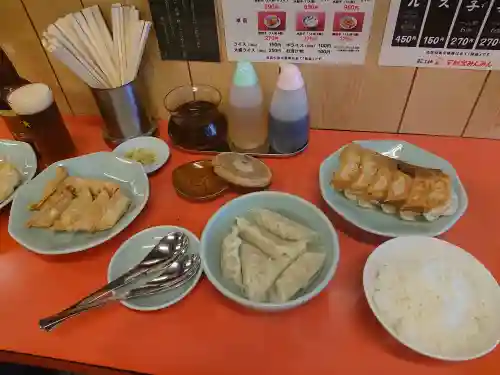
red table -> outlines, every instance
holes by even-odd
[[[404,139],[427,149],[447,159],[456,167],[469,195],[469,208],[465,215],[443,238],[469,251],[488,267],[496,278],[500,278],[500,237],[495,233],[500,211],[500,176],[495,167],[500,151],[499,141],[438,137],[330,131],[312,131],[309,148],[301,155],[287,159],[266,159],[274,174],[271,189],[296,194],[317,205],[327,213],[339,234],[341,250],[340,264],[333,280],[321,295],[304,306],[288,312],[273,314],[257,313],[243,308],[226,299],[204,278],[182,303],[162,311],[143,313],[129,310],[118,304],[81,316],[49,333],[39,330],[37,324],[39,318],[60,310],[105,282],[108,262],[121,243],[134,234],[148,227],[160,225],[180,225],[200,236],[206,222],[219,207],[236,195],[230,194],[208,203],[190,203],[177,196],[171,184],[171,172],[176,166],[201,157],[173,150],[169,163],[151,178],[151,196],[145,210],[125,231],[105,244],[81,253],[61,256],[40,256],[24,249],[9,237],[7,230],[9,209],[0,212],[0,359],[82,370],[82,364],[154,374],[192,374],[241,375],[270,374],[363,375],[373,373],[419,375],[500,374],[500,349],[479,360],[460,363],[446,363],[423,357],[407,349],[390,337],[378,323],[366,304],[361,281],[362,270],[369,253],[385,239],[358,230],[334,214],[322,200],[318,185],[318,169],[323,159],[347,142],[358,139]],[[67,120],[80,154],[107,149],[99,133],[100,119],[79,117]],[[0,126],[0,138],[10,137],[6,129]],[[166,127],[162,124],[162,134],[166,139]]]

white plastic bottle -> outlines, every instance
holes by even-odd
[[[282,154],[293,153],[301,149],[307,144],[309,136],[309,112],[307,95],[303,78],[299,69],[295,64],[284,63],[280,65],[281,70],[271,104],[269,116],[269,140],[271,148],[276,152]]]
[[[233,82],[230,92],[228,116],[229,124],[228,138],[230,149],[236,152],[251,153],[267,153],[269,148],[268,143],[268,131],[266,113],[263,104],[263,96],[256,72],[250,62],[238,62],[233,78]]]

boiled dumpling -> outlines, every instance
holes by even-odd
[[[273,259],[277,259],[284,256],[294,259],[296,258],[306,250],[307,241],[287,241],[278,237],[266,230],[250,223],[246,218],[238,217],[236,221],[242,239],[257,247]]]
[[[321,269],[325,260],[325,253],[307,252],[303,254],[287,268],[277,280],[270,292],[270,301],[276,303],[282,303],[289,300],[299,291],[307,287],[313,278]]]
[[[242,266],[240,258],[240,248],[242,241],[238,236],[238,228],[234,225],[230,234],[225,237],[222,243],[221,256],[221,266],[222,274],[225,279],[232,280],[237,286],[242,286]]]
[[[251,212],[251,216],[255,221],[256,223],[275,235],[283,239],[298,241],[303,240],[307,241],[312,239],[317,236],[317,233],[310,229],[276,212],[262,208],[260,209],[256,209]]]
[[[256,302],[262,302],[267,300],[268,291],[274,283],[276,279],[286,266],[287,263],[281,258],[276,260],[270,258],[257,248],[245,242],[241,244],[240,252],[241,258],[243,283],[246,295],[249,299]]]

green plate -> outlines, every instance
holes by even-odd
[[[41,254],[54,255],[71,253],[85,250],[96,246],[112,238],[122,231],[137,217],[144,207],[149,197],[149,182],[147,176],[139,163],[122,159],[109,152],[100,152],[55,163],[19,189],[12,204],[8,227],[9,233],[16,241],[31,251]],[[40,199],[44,187],[55,175],[56,166],[63,166],[67,168],[70,176],[75,176],[108,180],[118,183],[124,194],[132,200],[131,205],[127,212],[112,229],[95,233],[78,233],[55,232],[49,229],[26,228],[25,224],[33,213],[27,207]]]
[[[8,162],[15,166],[20,173],[22,177],[21,183],[11,195],[6,199],[0,202],[0,210],[11,202],[21,186],[33,178],[37,169],[37,161],[36,156],[31,146],[28,143],[11,140],[0,140],[0,160]]]
[[[186,252],[188,254],[199,254],[200,241],[194,234],[184,228],[173,226],[160,226],[149,228],[136,234],[121,245],[112,258],[108,267],[108,282],[114,280],[138,264],[153,248],[162,238],[172,232],[182,232],[188,236],[189,240],[189,245]],[[188,295],[196,285],[202,274],[201,266],[196,275],[183,285],[171,290],[151,296],[133,299],[120,302],[125,306],[132,309],[142,311],[152,311],[162,309],[170,306],[178,302]],[[132,284],[131,286],[125,287],[129,290],[136,286]]]
[[[468,204],[467,194],[455,170],[449,162],[425,150],[407,142],[395,140],[385,140],[381,141],[355,141],[362,146],[412,164],[432,168],[437,168],[442,170],[452,178],[452,187],[458,198],[458,208],[452,216],[444,216],[432,222],[418,220],[413,222],[401,220],[399,216],[387,214],[378,209],[367,209],[360,207],[354,202],[349,200],[342,194],[333,189],[330,183],[333,173],[339,168],[339,156],[342,148],[338,150],[322,163],[320,169],[320,185],[322,196],[329,206],[345,219],[356,226],[368,232],[388,237],[409,236],[407,235],[437,236],[449,230],[466,211]]]

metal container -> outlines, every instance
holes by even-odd
[[[157,131],[157,124],[148,117],[140,100],[133,81],[120,87],[111,89],[91,89],[92,92],[104,121],[103,132],[103,136],[106,141],[115,146],[129,139],[141,136],[151,135]]]

